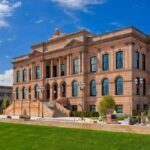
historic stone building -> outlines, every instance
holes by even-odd
[[[0,86],[0,101],[4,99],[6,97],[10,98],[11,100],[12,98],[12,87],[10,86]]]
[[[115,99],[117,112],[122,113],[131,114],[133,109],[139,111],[148,109],[148,103],[150,83],[150,73],[149,75],[150,67],[150,37],[137,29],[133,27],[128,27],[108,33],[97,35],[95,35],[85,30],[69,34],[62,34],[59,29],[56,30],[54,35],[48,39],[48,41],[39,43],[32,46],[32,53],[23,56],[15,58],[13,62],[14,68],[14,78],[13,91],[15,95],[15,100],[12,105],[5,110],[5,114],[10,114],[19,115],[23,114],[39,116],[50,116],[69,115],[69,110],[80,111],[83,109],[85,111],[96,111],[98,102],[105,95],[111,94]]]

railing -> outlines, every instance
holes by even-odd
[[[63,106],[57,102],[55,102],[55,104],[57,108],[58,109],[62,112],[68,116],[69,116],[70,112],[71,111],[67,109]]]

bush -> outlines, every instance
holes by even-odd
[[[79,111],[80,112],[76,111],[72,111],[70,115],[72,117],[82,117],[83,114],[85,118],[86,117],[99,117],[99,113],[97,112],[86,112],[88,111],[83,112]]]
[[[126,116],[117,116],[117,120],[120,120],[121,121],[126,119]]]
[[[114,98],[110,95],[106,95],[108,96],[104,96],[102,99],[102,101],[100,101],[99,106],[99,112],[104,115],[109,114],[107,113],[111,113],[115,110],[115,106],[116,106]]]

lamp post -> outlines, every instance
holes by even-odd
[[[138,89],[139,91],[139,97],[141,94],[140,91],[141,93],[141,88],[143,85],[143,78],[140,78],[139,81],[136,77],[134,80],[134,82],[137,88],[140,88]],[[138,103],[140,106],[140,108],[141,110],[141,105],[139,104],[142,104],[140,102],[140,98]],[[137,94],[138,94],[138,93],[137,92]],[[139,110],[138,109],[138,111],[139,111]]]
[[[148,109],[150,109],[150,88],[148,91]]]
[[[44,86],[40,86],[39,88],[38,86],[38,90],[42,93],[42,118],[44,118],[43,105],[44,99],[44,95],[45,87]]]
[[[17,92],[13,91],[13,96],[12,96],[14,103],[14,107],[13,114],[15,117],[15,97],[16,93]]]
[[[84,113],[83,115],[84,111],[84,90],[86,86],[86,85],[83,81],[83,83],[80,82],[78,86],[79,86],[79,87],[82,92],[82,121],[84,118]]]

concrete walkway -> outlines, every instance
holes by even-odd
[[[32,120],[26,121],[18,119],[0,119],[0,122],[11,123],[23,124],[34,125],[52,126],[58,127],[73,128],[84,129],[95,130],[104,131],[121,132],[133,133],[142,134],[150,134],[150,127],[144,126],[134,126],[124,125],[108,124],[102,124],[92,123],[72,122],[66,121],[44,120]]]

